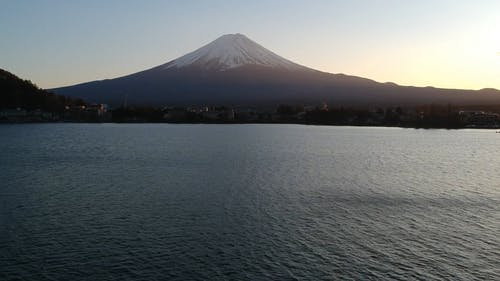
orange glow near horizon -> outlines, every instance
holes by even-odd
[[[0,11],[0,33],[7,44],[0,44],[1,67],[44,88],[53,88],[91,81],[118,77],[141,71],[162,64],[193,51],[224,34],[241,33],[277,54],[302,65],[322,71],[359,76],[381,82],[392,82],[402,85],[471,89],[492,88],[500,89],[500,17],[500,1],[490,0],[479,1],[449,0],[395,1],[391,0],[369,1],[305,1],[283,0],[255,2],[213,0],[209,2],[201,1],[195,4],[189,1],[126,2],[116,6],[116,1],[34,1],[28,5],[22,1],[7,1]]]

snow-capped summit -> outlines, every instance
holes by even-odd
[[[168,63],[163,66],[164,69],[177,68],[181,68],[195,65],[206,69],[223,71],[229,69],[236,68],[245,65],[256,65],[277,68],[281,68],[293,70],[306,68],[277,55],[251,40],[244,35],[239,34],[230,34],[224,35],[204,46],[196,50]]]

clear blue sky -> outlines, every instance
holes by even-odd
[[[406,85],[477,89],[487,87],[500,88],[500,0],[435,0],[405,1],[401,0],[343,1],[328,0],[206,1],[173,0],[169,1],[112,0],[0,0],[0,67],[47,88],[121,76],[146,69],[166,62],[193,50],[227,33],[242,33],[281,56],[310,67],[329,72],[362,76],[383,82],[390,81]]]

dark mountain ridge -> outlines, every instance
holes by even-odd
[[[30,110],[40,109],[49,112],[62,112],[65,108],[66,105],[79,104],[85,104],[82,100],[69,98],[51,93],[45,90],[41,89],[29,80],[24,80],[5,70],[0,69],[0,109],[11,109],[20,108]]]

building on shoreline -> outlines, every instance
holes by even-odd
[[[459,112],[460,120],[464,123],[466,127],[470,127],[493,128],[499,127],[500,123],[499,114],[490,112],[471,110],[464,110]]]

